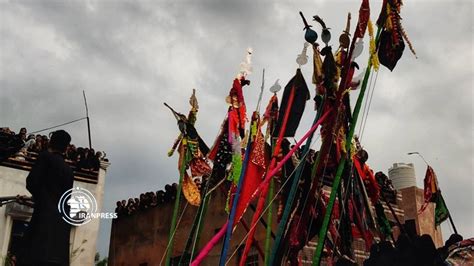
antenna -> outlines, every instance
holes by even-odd
[[[83,94],[85,106],[86,116],[87,121],[88,135],[89,144],[89,148],[92,149],[91,139],[90,122],[89,116],[88,113],[88,107],[86,97],[85,91],[83,89]]]

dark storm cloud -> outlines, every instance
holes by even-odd
[[[33,130],[64,122],[84,116],[82,90],[87,91],[94,145],[99,150],[105,150],[112,163],[107,176],[103,209],[112,211],[117,200],[138,196],[140,192],[161,190],[165,184],[177,181],[176,157],[168,158],[166,154],[177,135],[175,120],[163,106],[164,100],[184,114],[188,111],[188,96],[195,87],[201,108],[198,115],[197,128],[210,146],[213,142],[226,111],[224,99],[248,47],[254,48],[252,84],[244,89],[249,110],[254,110],[261,80],[261,69],[266,67],[266,89],[278,78],[283,87],[294,74],[296,67],[295,59],[303,47],[302,23],[297,11],[302,10],[308,19],[315,14],[322,16],[331,28],[335,40],[344,27],[347,11],[353,12],[352,26],[357,16],[359,1],[263,1],[256,4],[252,1],[151,1],[5,1],[0,4],[0,126],[8,125],[17,130],[23,125]],[[378,76],[373,100],[363,137],[363,144],[371,154],[369,161],[374,170],[386,171],[395,162],[415,162],[419,186],[425,171],[422,161],[405,153],[415,150],[421,152],[437,171],[441,187],[460,231],[466,236],[473,236],[472,178],[473,146],[472,90],[473,62],[472,37],[472,4],[468,1],[407,1],[402,11],[404,26],[420,57],[416,60],[407,49],[394,72],[382,68]],[[77,145],[87,146],[86,128],[84,123],[67,127]],[[98,247],[102,255],[107,255],[110,224],[103,220]],[[298,135],[308,128],[313,118],[313,102],[309,102]],[[302,67],[307,83],[311,82],[311,64]],[[379,11],[380,1],[371,1],[373,21]],[[357,60],[363,70],[365,64],[365,54]],[[271,96],[265,93],[263,103]]]

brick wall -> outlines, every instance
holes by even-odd
[[[174,206],[174,202],[163,203],[156,207],[140,211],[130,216],[124,216],[113,221],[109,251],[109,265],[115,266],[144,265],[148,266],[161,264],[169,237],[169,230]],[[200,242],[195,252],[197,253],[203,245],[209,241],[218,229],[219,230],[227,218],[228,214],[224,211],[227,194],[218,190],[216,190],[213,194],[208,207],[206,216],[204,220]],[[192,226],[193,220],[198,208],[194,206],[187,205],[175,236],[173,252],[172,257],[176,257],[181,255],[185,247],[188,236]],[[230,257],[233,252],[237,250],[239,244],[247,232],[242,226],[238,226],[233,235],[228,255]],[[201,265],[217,265],[219,261],[222,243],[218,243]],[[255,237],[262,250],[264,249],[265,235],[265,227],[259,222]],[[249,225],[254,212],[249,208],[244,218]],[[229,265],[237,265],[238,253],[237,251],[230,261]],[[178,214],[182,213],[187,201],[182,200]],[[262,265],[263,261],[261,256],[259,256],[259,264]],[[276,228],[275,220],[272,228]]]

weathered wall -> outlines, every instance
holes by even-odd
[[[27,171],[23,171],[7,167],[0,166],[0,196],[12,196],[20,194],[21,195],[30,195],[25,186],[26,181]],[[7,254],[9,241],[12,222],[10,217],[6,215],[6,207],[0,207],[0,248],[1,252],[0,255],[3,259]]]
[[[153,207],[147,210],[140,210],[130,216],[124,215],[113,221],[109,251],[109,265],[116,266],[139,265],[162,265],[164,260],[164,253],[168,239],[170,225],[174,202],[161,203],[158,207]],[[227,193],[217,191],[210,202],[201,237],[200,244],[197,248],[196,253],[207,243],[227,218],[227,214],[224,210]],[[184,249],[197,207],[188,205],[185,210],[177,232],[175,238],[173,252],[173,256],[180,256]],[[235,251],[246,233],[244,227],[239,225],[233,235],[229,252],[229,256]],[[316,238],[300,253],[302,265],[311,265],[311,261],[315,247]],[[211,252],[202,265],[218,265],[222,245],[221,241]],[[360,263],[368,256],[363,240],[359,239],[355,245],[357,258]],[[403,200],[400,192],[397,197],[397,204],[392,205],[400,221],[404,223],[404,212],[399,206]],[[256,237],[261,248],[264,249],[265,229],[259,222]],[[249,208],[245,216],[245,220],[249,225],[254,212]],[[385,213],[390,220],[394,220],[388,207],[384,204]],[[228,265],[236,265],[239,257],[237,252]],[[179,214],[183,213],[183,208],[186,201],[182,199]],[[276,231],[276,223],[274,219],[273,224],[273,231]],[[259,255],[259,265],[264,263]],[[329,193],[329,188],[324,192]],[[274,207],[274,214],[277,212]],[[266,219],[266,215],[262,216]]]
[[[71,258],[71,266],[93,265],[96,252],[97,240],[99,229],[100,219],[93,219],[88,223],[74,228],[71,232],[71,244],[72,242],[71,250],[73,251],[78,249],[83,251],[77,252],[77,255]],[[98,183],[96,184],[74,181],[74,185],[88,190],[93,194],[97,202],[97,213],[102,211],[104,187],[105,182],[106,170],[110,164],[107,162],[101,162],[101,167],[99,171]]]
[[[173,211],[174,202],[169,202],[147,210],[140,211],[130,216],[124,216],[113,221],[109,251],[109,265],[115,266],[138,265],[145,263],[149,266],[162,264],[164,260],[163,256],[167,245],[171,220],[171,215]],[[212,196],[203,225],[200,243],[195,252],[196,253],[210,240],[217,230],[219,230],[228,216],[224,209],[227,194],[217,191]],[[197,207],[187,205],[175,236],[173,252],[173,257],[180,256],[185,247],[194,217],[197,211]],[[233,234],[228,255],[230,256],[237,248],[239,244],[247,232],[242,226],[238,226]],[[222,247],[222,243],[219,243],[212,251],[202,265],[218,265],[220,254]],[[255,236],[261,248],[264,249],[265,229],[259,222]],[[244,217],[249,225],[254,212],[249,209]],[[183,212],[186,202],[183,198],[180,205],[179,215]],[[233,257],[229,265],[236,265],[238,256],[237,252]],[[260,264],[263,263],[260,256]]]
[[[424,201],[423,189],[413,186],[400,190],[403,196],[403,202],[402,206],[405,212],[405,220],[410,220],[414,219],[415,220],[417,235],[430,234],[437,248],[444,245],[442,234],[440,226],[436,227],[434,225],[434,213],[435,207],[434,203],[429,203],[425,211],[420,214],[419,211]]]
[[[85,225],[71,229],[71,251],[78,250],[84,250],[77,252],[77,255],[71,258],[71,265],[93,265],[96,247],[100,219],[94,219]],[[0,166],[0,196],[30,195],[26,188],[26,178],[29,172],[25,170],[21,170],[4,166]],[[97,201],[99,213],[101,211],[103,199],[103,194],[106,171],[106,169],[110,164],[102,161],[97,184],[82,182],[75,180],[74,185],[88,190],[93,194]],[[5,214],[6,208],[0,206],[0,257],[4,258],[7,254],[12,224],[12,218]]]

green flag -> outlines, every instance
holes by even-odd
[[[385,214],[384,208],[382,204],[379,202],[378,201],[375,205],[375,209],[377,218],[376,219],[378,224],[380,228],[381,233],[386,237],[390,236],[392,232],[392,229],[390,223]]]
[[[444,199],[441,194],[439,192],[436,200],[435,215],[435,225],[437,226],[447,219],[449,215],[449,212],[445,203]]]

